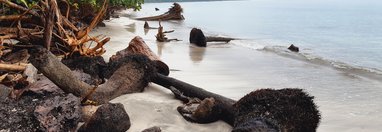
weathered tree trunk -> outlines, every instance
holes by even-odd
[[[152,21],[158,21],[175,20],[184,20],[184,18],[182,14],[183,10],[181,6],[177,3],[175,3],[174,2],[173,7],[170,8],[169,11],[161,15],[148,17],[138,18],[137,19],[137,20]]]
[[[203,32],[202,31],[202,30],[195,28],[194,28],[190,31],[190,35],[189,39],[190,43],[192,43],[198,46],[202,47],[206,47],[207,41],[206,43],[206,38]]]
[[[300,89],[285,89],[277,90],[267,89],[254,91],[244,97],[237,102],[233,100],[217,94],[212,93],[202,89],[178,80],[176,79],[158,74],[153,82],[170,89],[176,96],[182,100],[186,97],[180,97],[184,95],[186,96],[198,98],[204,101],[199,101],[199,106],[192,108],[192,106],[184,106],[178,107],[178,110],[186,120],[202,123],[206,123],[220,119],[226,122],[234,127],[233,131],[237,132],[258,131],[294,131],[298,132],[315,131],[318,125],[320,118],[319,112],[313,101],[313,97],[309,95]],[[187,105],[191,103],[190,101]]]
[[[227,43],[231,41],[232,40],[236,40],[233,38],[221,37],[217,37],[207,36],[206,38],[206,42],[226,42]]]
[[[144,56],[129,56],[124,59],[124,63],[118,66],[112,66],[118,69],[114,72],[106,83],[99,86],[100,87],[95,88],[79,80],[73,75],[71,70],[66,66],[59,61],[54,55],[45,49],[40,47],[32,50],[31,57],[31,63],[41,72],[54,83],[58,86],[64,91],[68,93],[72,93],[76,96],[95,101],[98,103],[105,103],[121,95],[134,92],[138,92],[143,91],[144,87],[148,85],[149,80],[152,70],[150,65],[147,60]]]
[[[152,60],[157,70],[157,72],[167,76],[168,74],[169,76],[169,67],[165,63],[161,61],[159,57],[153,52],[151,50],[145,42],[141,37],[138,36],[131,40],[131,41],[126,49],[119,51],[118,51],[116,55],[114,55],[110,58],[110,62],[116,61],[119,59],[129,55],[138,54],[142,54],[146,56],[151,60]]]
[[[190,31],[190,35],[189,39],[190,43],[192,43],[198,46],[202,47],[206,47],[207,42],[225,42],[227,43],[231,41],[232,40],[236,40],[233,38],[221,37],[205,36],[201,29],[194,28]]]

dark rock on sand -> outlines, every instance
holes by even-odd
[[[255,131],[264,129],[268,131],[276,131],[301,132],[314,132],[318,126],[320,119],[320,114],[316,106],[313,101],[314,96],[310,96],[301,89],[282,89],[278,90],[268,89],[260,89],[262,90],[257,90],[248,94],[242,98],[235,104],[234,103],[235,111],[234,127],[233,131],[241,132],[246,131]]]
[[[198,46],[202,47],[206,47],[206,38],[202,31],[202,30],[195,28],[193,28],[190,33],[190,37],[189,39],[190,43],[192,43]]]
[[[128,114],[126,112],[122,104],[118,103],[114,104],[110,103],[106,104],[104,104],[97,109],[97,110],[89,120],[84,124],[81,127],[78,131],[81,132],[104,132],[108,131],[113,132],[123,132],[127,131],[130,127],[131,126]]]
[[[293,45],[291,45],[287,48],[291,51],[295,52],[299,52],[299,47],[297,47],[292,44]]]

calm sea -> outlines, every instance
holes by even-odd
[[[270,87],[274,88],[291,87],[298,87],[306,89],[309,93],[315,96],[323,118],[318,131],[365,131],[369,132],[382,131],[382,27],[382,1],[376,0],[252,0],[248,1],[225,1],[203,2],[184,2],[180,3],[184,9],[185,22],[162,22],[166,27],[188,32],[191,27],[203,28],[204,34],[234,37],[242,39],[229,42],[237,47],[252,49],[253,57],[245,57],[249,62],[239,61],[243,64],[237,64],[231,60],[226,60],[226,65],[230,67],[250,67],[254,70],[244,71],[237,75],[232,75],[229,68],[219,68],[216,74],[221,76],[228,75],[232,76],[231,81],[236,79],[236,90],[228,89],[225,95],[236,99],[258,87]],[[158,14],[166,11],[173,3],[145,3],[141,12],[132,15],[139,16]],[[203,62],[219,59],[219,49],[208,47]],[[210,64],[204,63],[199,63],[190,75],[194,75],[203,68],[207,69]],[[292,43],[300,48],[301,53],[292,53],[285,49]],[[210,84],[216,82],[215,86],[220,86],[221,78],[208,80]],[[189,69],[181,69],[183,75],[188,75]],[[158,12],[153,11],[156,7],[162,10]],[[222,84],[220,92],[225,90]],[[142,27],[140,22],[136,27]],[[204,74],[200,73],[202,79]],[[174,33],[172,37],[178,35]],[[174,63],[174,68],[178,64]],[[152,39],[153,34],[149,35]],[[186,40],[188,38],[180,38]]]

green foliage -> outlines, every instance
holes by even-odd
[[[135,10],[140,10],[141,8],[141,6],[144,2],[144,0],[109,0],[109,6],[115,6],[120,7],[131,8]],[[102,5],[104,1],[105,0],[69,0],[69,4],[70,2],[73,6],[73,4],[78,4],[81,8],[81,5],[86,4],[93,6],[95,8],[100,8]]]
[[[135,10],[140,10],[141,8],[141,6],[144,2],[144,0],[110,0],[110,5],[113,6],[122,6],[127,8],[131,8]]]

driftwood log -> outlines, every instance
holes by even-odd
[[[186,120],[201,123],[206,123],[218,120],[222,120],[233,126],[233,131],[237,132],[258,131],[293,131],[298,132],[315,131],[319,123],[320,117],[319,111],[313,101],[313,97],[309,95],[300,89],[286,89],[276,90],[268,89],[255,91],[245,96],[237,102],[233,100],[220,95],[209,92],[197,87],[173,78],[158,74],[153,82],[170,89],[179,98],[184,101],[184,96],[200,99],[199,106],[184,106],[178,107],[178,110]],[[189,104],[193,104],[195,100],[189,100]]]
[[[114,64],[110,66],[116,69],[107,82],[97,87],[93,87],[90,85],[78,80],[72,73],[70,69],[59,61],[52,53],[48,51],[44,48],[39,47],[31,50],[31,62],[35,67],[55,84],[60,87],[63,91],[67,93],[71,93],[78,97],[91,100],[101,104],[109,101],[121,95],[129,93],[142,91],[147,86],[151,76],[153,69],[151,65],[150,60],[144,56],[129,56],[125,58],[121,59],[119,65]]]
[[[192,43],[198,46],[202,47],[206,47],[208,41],[209,42],[225,42],[227,43],[231,41],[231,40],[235,40],[235,38],[222,37],[206,36],[204,34],[201,29],[194,28],[190,31],[190,35],[189,39],[190,43]]]
[[[137,18],[137,20],[150,21],[159,21],[176,20],[184,20],[184,18],[182,14],[183,10],[182,8],[178,3],[174,3],[172,7],[168,11],[163,14],[157,16],[145,17],[141,18]]]

